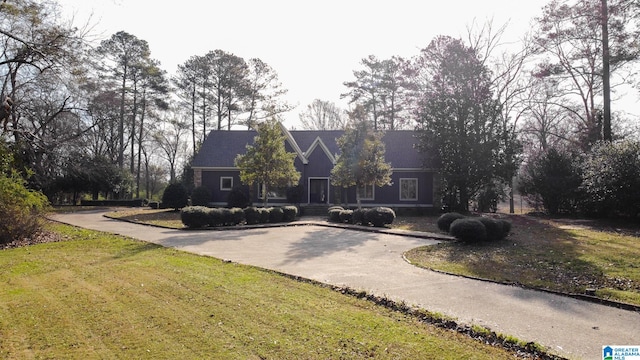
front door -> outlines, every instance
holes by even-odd
[[[329,196],[329,179],[325,178],[319,179],[309,179],[309,203],[314,204],[327,204]]]

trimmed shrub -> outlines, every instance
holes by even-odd
[[[210,221],[208,208],[201,206],[189,206],[182,209],[180,214],[182,223],[189,228],[199,228],[208,226]]]
[[[339,213],[339,219],[341,223],[352,223],[353,214],[353,210],[341,210]]]
[[[378,207],[370,209],[366,214],[366,217],[368,221],[376,227],[383,227],[386,225],[392,224],[396,217],[395,212],[391,208],[385,207]]]
[[[502,224],[504,235],[505,238],[510,232],[512,227],[512,223],[509,221],[505,219],[499,219],[499,220]]]
[[[451,223],[449,233],[456,238],[464,242],[471,243],[476,243],[481,242],[486,240],[487,236],[486,228],[483,223],[476,218],[460,218],[462,219],[457,219]]]
[[[271,208],[259,208],[260,212],[260,223],[264,224],[269,223]]]
[[[259,209],[255,207],[248,207],[244,209],[244,214],[247,226],[248,225],[254,225],[260,223],[261,214]]]
[[[227,206],[230,208],[244,208],[250,206],[250,201],[249,196],[246,192],[242,186],[234,186],[230,192],[227,199]]]
[[[354,209],[352,215],[352,223],[355,224],[359,224],[366,225],[365,214],[365,209]]]
[[[479,217],[478,220],[484,224],[486,231],[486,239],[489,241],[501,240],[505,236],[502,222],[496,219],[491,218],[487,217]]]
[[[162,204],[168,208],[172,208],[176,211],[188,205],[188,200],[189,200],[187,191],[183,184],[179,183],[172,183],[167,186],[164,191],[162,199]]]
[[[283,221],[284,217],[284,212],[282,208],[280,207],[275,207],[271,209],[269,216],[269,222],[272,223],[279,223]]]
[[[329,213],[332,210],[343,210],[345,209],[341,206],[332,206],[328,208]]]
[[[229,220],[228,224],[231,225],[238,225],[243,224],[245,220],[245,216],[244,211],[240,208],[232,208],[230,209],[229,210]]]
[[[225,225],[225,221],[223,209],[217,208],[210,208],[208,212],[209,216],[209,226],[215,227],[217,226],[221,226]]]
[[[283,221],[286,222],[290,222],[295,220],[298,212],[298,210],[296,206],[284,206],[282,208],[284,216]]]
[[[454,212],[450,212],[442,215],[437,219],[437,226],[440,230],[445,232],[449,232],[450,228],[450,226],[455,220],[465,218],[465,216],[461,214]]]
[[[207,187],[199,186],[194,189],[191,195],[191,206],[207,206],[211,200],[212,196],[210,191]]]
[[[341,209],[334,208],[334,209],[329,210],[328,215],[329,221],[334,222],[340,222],[340,212],[345,210]]]

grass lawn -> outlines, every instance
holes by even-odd
[[[513,222],[512,233],[503,241],[478,245],[467,245],[455,242],[414,249],[405,254],[411,262],[420,266],[451,273],[476,277],[531,287],[571,293],[584,294],[586,289],[595,289],[597,297],[640,305],[640,240],[633,226],[625,228],[628,224],[609,224],[593,221],[547,220],[517,215],[507,217]],[[425,217],[400,225],[406,229],[436,231],[436,217]]]
[[[514,355],[457,333],[421,323],[414,318],[326,288],[299,282],[267,271],[174,250],[113,235],[56,224],[51,227],[64,241],[0,250],[0,359],[101,359],[106,358],[167,359],[196,359],[211,358],[238,359],[356,359],[368,357],[383,359],[508,359]]]

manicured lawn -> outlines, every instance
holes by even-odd
[[[588,222],[539,219],[517,215],[509,217],[513,224],[512,233],[503,241],[478,245],[467,245],[459,243],[443,243],[436,246],[423,247],[409,251],[406,255],[411,262],[424,267],[451,273],[483,278],[508,283],[521,284],[528,287],[583,294],[586,289],[595,289],[598,297],[640,305],[640,238],[636,236],[634,229],[622,229],[600,222]],[[417,230],[434,230],[437,217],[424,217],[403,227]]]
[[[364,358],[393,359],[508,359],[514,355],[462,335],[419,322],[413,318],[377,305],[318,286],[300,282],[267,271],[204,257],[112,235],[60,225],[51,226],[65,240],[0,251],[0,359],[102,359],[106,358],[191,359],[217,358],[232,359],[357,359]]]
[[[568,293],[585,293],[585,289],[596,289],[596,297],[640,305],[640,236],[640,227],[632,224],[573,220],[549,220],[520,215],[505,215],[513,224],[512,232],[505,241],[478,245],[466,245],[454,242],[410,250],[406,255],[411,262],[419,266],[450,273],[475,277]],[[110,215],[125,219],[182,228],[178,213],[165,210],[134,209],[119,211]],[[391,227],[395,228],[439,233],[436,223],[437,216],[421,216],[417,217],[398,217]]]

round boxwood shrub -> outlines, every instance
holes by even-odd
[[[503,229],[503,225],[501,221],[492,218],[484,217],[479,217],[478,220],[485,226],[486,232],[486,240],[492,241],[499,240],[503,239],[505,235]]]
[[[370,209],[366,214],[366,217],[368,221],[376,227],[383,227],[386,225],[392,224],[396,217],[395,212],[391,208],[385,207],[378,207]]]
[[[465,218],[465,216],[461,214],[454,212],[450,212],[442,215],[437,219],[437,226],[440,230],[445,232],[449,232],[450,228],[450,226],[455,220]]]
[[[512,226],[511,222],[505,219],[499,219],[499,220],[502,224],[504,234],[504,238],[505,237],[510,233]]]
[[[209,226],[215,227],[218,226],[222,226],[225,224],[225,220],[223,210],[219,208],[211,208],[208,210]]]
[[[357,225],[362,224],[366,224],[365,221],[364,217],[365,215],[365,209],[354,209],[352,215],[352,223]]]
[[[486,240],[487,234],[486,229],[484,224],[476,218],[462,218],[456,220],[452,222],[450,226],[449,233],[456,238],[464,242],[471,243],[476,243],[481,242]]]
[[[339,219],[341,223],[352,223],[353,211],[354,210],[341,210],[339,213]]]
[[[255,207],[248,207],[244,209],[244,213],[245,219],[247,225],[254,225],[259,223],[260,221],[261,214],[259,209]]]
[[[165,189],[163,193],[162,200],[162,204],[167,208],[172,208],[176,211],[188,205],[188,194],[186,189],[183,184],[179,183],[173,183],[168,185]]]
[[[345,210],[343,210],[335,208],[330,210],[329,209],[328,215],[329,221],[334,222],[340,222],[340,212]]]
[[[288,205],[290,206],[286,206],[282,207],[283,212],[284,216],[283,221],[286,222],[290,222],[295,220],[298,213],[298,208],[295,206]]]
[[[343,210],[345,209],[341,206],[332,206],[328,208],[329,213],[332,210]]]
[[[245,216],[244,211],[240,208],[232,208],[227,210],[229,210],[229,222],[228,220],[229,225],[240,225],[244,223],[245,221]]]
[[[265,224],[269,222],[270,217],[270,213],[272,208],[259,208],[260,212],[260,223]]]
[[[271,209],[269,217],[269,222],[272,223],[279,223],[283,221],[284,217],[284,212],[281,207],[275,207]]]
[[[189,228],[199,228],[204,227],[209,225],[209,221],[208,208],[201,206],[191,206],[182,208],[180,215],[182,223]]]
[[[201,186],[195,188],[192,192],[191,197],[191,205],[194,206],[207,206],[211,200],[211,193],[209,189],[205,187]]]

